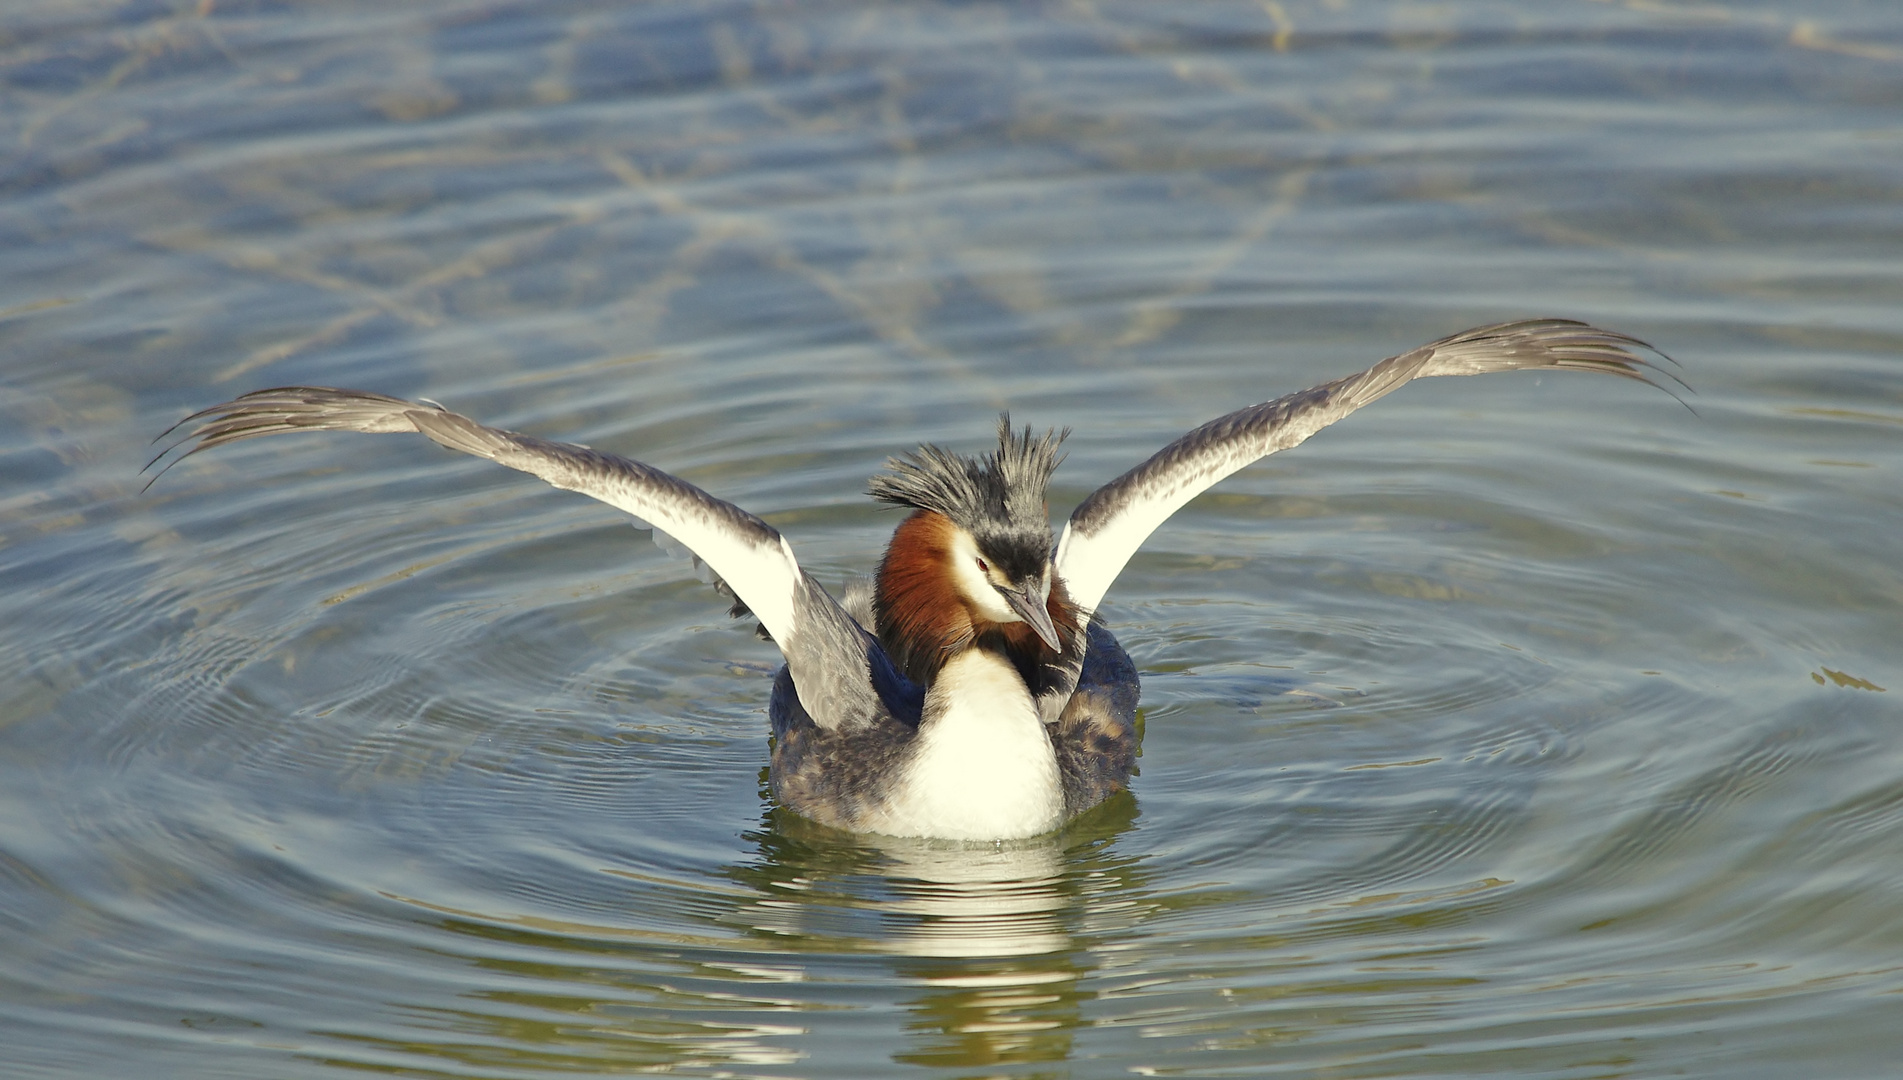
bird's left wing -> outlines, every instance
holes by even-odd
[[[1057,548],[1056,565],[1074,603],[1091,613],[1144,539],[1188,501],[1226,477],[1266,455],[1298,445],[1314,433],[1418,377],[1476,374],[1530,368],[1560,368],[1613,374],[1651,383],[1644,371],[1659,368],[1633,350],[1657,351],[1638,339],[1571,320],[1539,319],[1469,329],[1388,359],[1362,372],[1222,416],[1193,430],[1086,498],[1074,511]]]
[[[668,473],[633,460],[576,445],[550,441],[487,426],[431,402],[416,402],[369,392],[318,387],[287,387],[254,392],[189,416],[173,429],[197,422],[180,443],[191,447],[165,467],[200,451],[250,437],[300,431],[329,430],[374,433],[417,432],[450,449],[488,459],[615,506],[672,537],[703,561],[761,622],[785,656],[806,711],[823,728],[849,730],[875,721],[889,706],[884,698],[905,692],[876,641],[800,568],[785,537],[761,519]]]

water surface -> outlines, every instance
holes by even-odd
[[[1903,11],[1881,3],[1377,5],[1319,4],[35,4],[0,12],[0,1037],[18,1076],[518,1077],[658,1071],[693,1076],[1883,1077],[1903,1058],[1903,587],[1896,540],[1903,518]],[[640,457],[767,517],[829,585],[870,568],[897,517],[860,494],[887,455],[930,441],[981,452],[998,415],[1073,429],[1054,513],[1193,425],[1474,324],[1533,315],[1573,316],[1644,336],[1683,362],[1696,413],[1639,384],[1567,374],[1428,380],[1227,481],[1160,530],[1111,591],[1104,612],[1144,674],[1145,751],[1134,790],[1046,839],[984,848],[835,834],[774,810],[764,793],[765,705],[778,654],[724,617],[725,603],[610,509],[411,438],[297,436],[203,454],[142,491],[151,438],[189,411],[265,385],[341,385],[436,399],[491,423]]]

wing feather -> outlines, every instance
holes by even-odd
[[[588,448],[489,427],[434,403],[420,403],[368,392],[318,387],[285,387],[254,392],[189,416],[171,430],[198,422],[176,445],[190,446],[164,468],[206,449],[261,435],[320,430],[378,433],[419,432],[443,446],[537,476],[553,486],[585,494],[631,514],[674,539],[705,563],[760,621],[785,655],[804,707],[821,727],[851,729],[873,722],[886,711],[872,672],[889,667],[877,642],[801,569],[785,537],[761,519],[680,479],[643,463]]]
[[[1263,456],[1296,446],[1315,433],[1416,378],[1538,368],[1582,370],[1637,379],[1655,386],[1647,371],[1680,381],[1634,350],[1663,354],[1637,338],[1570,320],[1542,319],[1497,324],[1463,331],[1383,361],[1365,371],[1219,417],[1179,438],[1139,465],[1095,491],[1072,514],[1058,547],[1056,564],[1074,602],[1091,613],[1134,553],[1153,531],[1196,495]]]

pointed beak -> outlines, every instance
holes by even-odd
[[[1044,599],[1038,596],[1033,582],[1020,589],[1000,590],[1010,607],[1028,624],[1051,649],[1061,653],[1063,648],[1056,630],[1049,616]]]

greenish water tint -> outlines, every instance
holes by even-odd
[[[11,1076],[520,1077],[652,1071],[697,1076],[1885,1077],[1903,1060],[1903,485],[1903,10],[1886,3],[640,4],[266,5],[92,2],[13,5],[0,14],[0,1040]],[[197,458],[142,493],[149,439],[189,411],[253,388],[307,382],[432,397],[488,422],[641,457],[768,517],[827,583],[870,568],[895,519],[859,493],[886,455],[929,441],[982,450],[998,413],[1075,430],[1053,492],[1057,512],[1190,426],[1476,323],[1533,315],[1575,316],[1650,339],[1684,362],[1697,414],[1630,382],[1562,375],[1427,381],[1230,480],[1163,528],[1110,592],[1105,613],[1144,674],[1146,742],[1136,789],[1051,838],[993,849],[837,835],[774,811],[761,790],[773,650],[724,617],[724,603],[606,508],[412,439],[315,436],[248,443]]]

